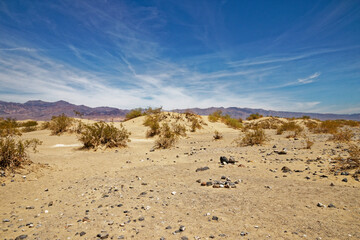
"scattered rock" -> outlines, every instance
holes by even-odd
[[[212,220],[217,221],[218,221],[218,217],[217,216],[213,216],[212,219]]]
[[[282,166],[282,170],[281,168],[282,172],[287,173],[287,172],[291,172],[291,169],[286,166],[284,166],[283,168]]]
[[[87,233],[83,231],[81,232],[80,233],[80,234],[78,235],[83,236]]]
[[[348,182],[348,180],[349,179],[345,178],[341,180],[344,182]]]
[[[319,202],[318,204],[317,202],[317,206],[320,207],[327,207],[325,205]]]
[[[331,202],[328,206],[330,208],[336,208],[335,205],[334,206]]]
[[[101,233],[97,234],[97,237],[101,239],[105,239],[109,237],[109,234],[105,231],[101,231]]]
[[[201,167],[196,169],[196,172],[209,170],[210,168],[206,166],[205,167]]]
[[[15,238],[15,240],[18,240],[25,239],[29,236],[25,235],[21,235]]]

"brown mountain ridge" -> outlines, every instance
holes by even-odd
[[[103,120],[107,121],[112,120],[116,121],[123,120],[125,116],[130,110],[114,108],[112,107],[97,107],[93,108],[83,105],[77,105],[69,103],[65,101],[49,102],[38,100],[34,100],[24,103],[17,103],[0,101],[0,117],[5,118],[14,118],[18,120],[30,119],[37,120],[49,120],[53,116],[59,115],[63,113],[74,118],[76,111],[83,114],[84,118],[98,120]],[[279,111],[259,109],[231,107],[227,108],[221,107],[211,107],[209,108],[201,108],[181,109],[169,110],[175,112],[180,112],[191,111],[200,115],[208,115],[218,110],[222,111],[224,114],[228,114],[234,118],[246,118],[251,114],[258,113],[264,116],[273,116],[290,118],[293,117],[298,118],[304,116],[304,115],[322,120],[339,119],[355,120],[360,121],[360,113],[354,114],[309,113],[301,112],[295,112]]]

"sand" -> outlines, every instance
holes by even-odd
[[[11,176],[1,179],[6,185],[0,188],[0,239],[14,239],[21,235],[27,235],[27,239],[97,239],[96,235],[106,230],[110,238],[139,239],[186,239],[272,239],[360,239],[360,183],[354,180],[351,176],[334,176],[329,170],[332,166],[330,150],[341,152],[336,143],[327,141],[328,134],[307,134],[315,143],[312,149],[304,149],[304,139],[295,140],[276,135],[276,130],[265,130],[272,139],[262,146],[236,147],[232,142],[242,132],[229,128],[221,123],[210,123],[204,118],[208,125],[202,129],[183,138],[171,149],[151,151],[155,139],[145,139],[146,127],[142,126],[143,118],[138,118],[124,123],[125,128],[132,132],[131,141],[127,148],[92,151],[81,150],[76,135],[50,136],[48,129],[24,134],[24,138],[38,138],[43,142],[38,153],[31,153],[32,165]],[[201,186],[197,180],[205,181],[218,180],[223,176],[228,177],[233,181],[241,179],[235,188],[216,188]],[[234,156],[238,164],[222,166],[219,162],[220,156]],[[212,137],[215,129],[225,135],[222,140],[214,141]],[[277,155],[274,150],[287,149],[287,155]],[[208,166],[209,170],[196,172],[196,168]],[[284,173],[280,170],[286,165],[292,172]],[[184,231],[175,233],[181,226],[186,226]],[[317,207],[318,203],[323,203],[327,207]],[[328,204],[333,204],[336,208],[328,208]],[[348,182],[342,182],[343,177],[347,177]],[[6,218],[10,222],[3,222]]]

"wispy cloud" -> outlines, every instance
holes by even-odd
[[[39,50],[32,48],[20,47],[16,47],[14,48],[0,48],[0,51],[20,51],[31,52],[35,52]]]
[[[315,73],[305,78],[298,79],[298,82],[302,84],[306,84],[314,82],[314,80],[320,76],[320,73],[318,72]]]

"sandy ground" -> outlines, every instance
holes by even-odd
[[[242,147],[235,147],[232,142],[241,132],[231,129],[220,123],[209,123],[205,128],[182,139],[172,149],[150,151],[155,140],[145,138],[146,129],[142,124],[143,119],[139,118],[123,123],[132,133],[128,148],[100,151],[88,151],[80,150],[76,135],[50,136],[48,129],[24,134],[24,138],[38,138],[43,141],[38,153],[30,155],[35,164],[18,174],[1,179],[5,186],[0,187],[0,239],[14,239],[22,235],[27,235],[27,239],[97,239],[97,235],[106,230],[109,239],[212,239],[360,239],[360,183],[349,176],[335,176],[328,171],[332,164],[328,161],[332,151],[340,152],[335,143],[327,141],[328,135],[309,135],[316,142],[311,149],[304,149],[304,139],[295,140],[276,135],[274,130],[265,130],[271,138],[264,146]],[[230,178],[232,182],[241,179],[235,188],[215,188],[200,185],[196,180],[207,181],[220,180],[222,176]],[[238,163],[234,165],[219,165],[220,156],[234,156]],[[213,141],[213,130],[219,130],[224,136],[223,140]],[[287,155],[279,155],[273,152],[287,147]],[[286,165],[292,172],[284,173],[280,170]],[[210,167],[205,171],[195,171],[201,167]],[[180,226],[185,226],[184,231],[178,232]],[[343,177],[347,177],[348,182],[342,182]],[[325,207],[317,207],[320,201]],[[326,207],[330,204],[334,204],[335,208]]]

